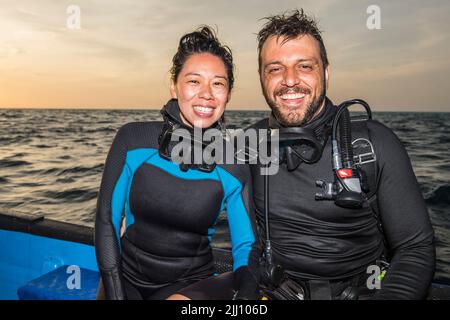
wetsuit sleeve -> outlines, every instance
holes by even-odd
[[[435,256],[434,235],[426,206],[408,156],[402,144],[391,130],[376,122],[369,122],[369,128],[374,144],[379,163],[378,188],[378,207],[388,247],[388,251],[391,258],[389,269],[381,284],[381,289],[374,295],[374,299],[424,299],[434,275],[435,263]]]
[[[126,188],[128,183],[129,175],[125,162],[127,149],[125,141],[125,126],[120,129],[115,138],[108,154],[104,170],[97,202],[97,208],[95,224],[95,247],[97,260],[103,283],[105,290],[106,299],[122,300],[126,298],[122,282],[120,246],[120,229],[125,201]]]
[[[241,184],[233,190],[227,199],[227,214],[231,238],[233,262],[234,282],[234,288],[237,292],[235,298],[238,299],[257,299],[259,294],[258,279],[259,281],[259,260],[260,250],[257,239],[255,219],[249,167],[243,164],[239,164],[240,174],[242,175]]]

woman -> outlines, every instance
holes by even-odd
[[[115,137],[107,158],[98,199],[95,229],[95,242],[97,259],[107,299],[136,299],[219,298],[209,284],[205,287],[206,293],[198,294],[203,289],[197,285],[189,286],[214,274],[214,266],[210,243],[217,217],[226,204],[232,243],[234,281],[238,296],[252,294],[258,289],[255,278],[258,253],[251,201],[250,183],[248,169],[245,165],[178,164],[171,160],[170,151],[174,145],[170,142],[173,131],[178,128],[185,129],[192,133],[194,126],[203,130],[210,128],[221,129],[224,110],[229,99],[234,80],[232,56],[228,47],[222,46],[210,28],[205,26],[197,31],[185,35],[180,39],[178,51],[173,58],[170,91],[172,98],[162,109],[164,122],[129,123],[121,128]],[[120,230],[121,222],[126,220],[122,238]],[[232,290],[225,290],[227,298]]]

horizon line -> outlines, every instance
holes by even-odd
[[[0,110],[110,110],[127,111],[125,110],[134,111],[142,111],[146,110],[151,111],[158,111],[162,108],[140,107],[133,107],[129,108],[123,107],[6,107],[0,106]],[[419,111],[415,110],[377,110],[373,109],[372,112],[393,112],[424,113],[450,113],[450,110],[442,110],[438,111],[434,110],[423,110]],[[229,108],[224,111],[254,111],[269,112],[270,108],[268,107],[264,109],[259,109],[240,107],[238,108]]]

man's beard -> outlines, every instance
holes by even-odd
[[[298,113],[298,109],[293,110],[287,113],[288,114],[281,112],[281,108],[276,104],[275,100],[270,99],[263,87],[263,91],[266,101],[271,109],[275,117],[281,125],[286,126],[302,126],[310,122],[317,113],[320,108],[321,107],[326,95],[326,85],[324,80],[321,94],[308,105],[304,114],[303,117]],[[277,91],[274,95],[277,96],[288,92],[295,93],[301,93],[310,94],[310,89],[299,86],[288,88]]]

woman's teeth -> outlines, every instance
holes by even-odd
[[[305,97],[305,94],[297,93],[295,94],[287,94],[281,95],[281,98],[284,100],[288,100],[301,99]]]
[[[203,113],[212,113],[214,112],[214,108],[206,107],[196,106],[192,107],[197,111]]]

